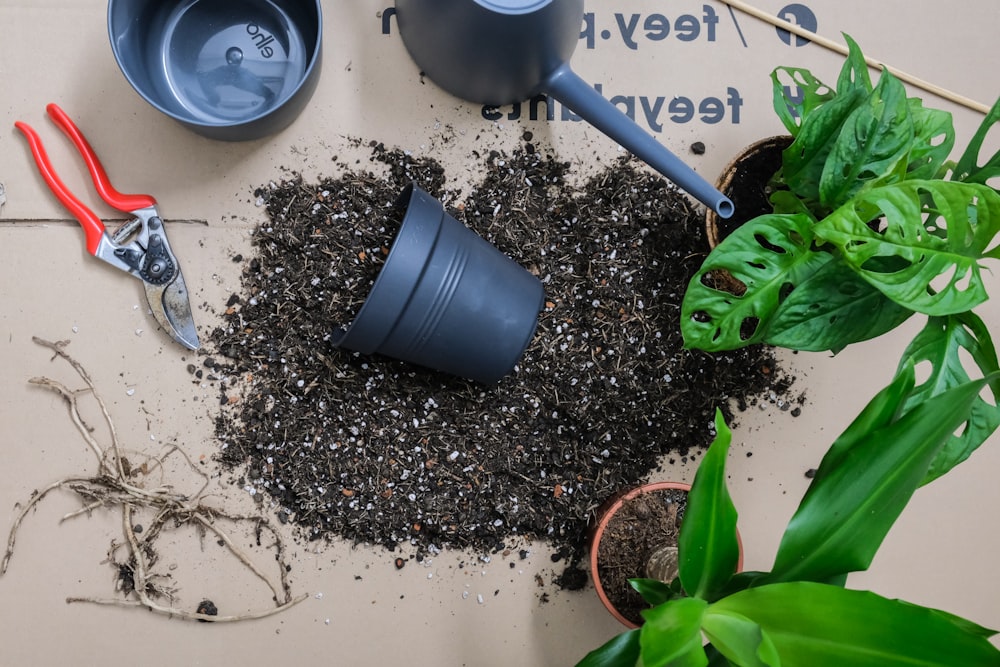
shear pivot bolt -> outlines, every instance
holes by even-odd
[[[148,272],[151,277],[158,278],[162,276],[167,269],[167,263],[161,260],[154,260],[148,267]]]

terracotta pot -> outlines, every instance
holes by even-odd
[[[631,629],[639,626],[621,614],[608,597],[599,573],[598,561],[599,547],[608,525],[614,516],[626,502],[637,497],[642,494],[664,490],[678,490],[686,492],[690,491],[690,484],[679,482],[668,482],[649,483],[629,490],[616,495],[603,504],[597,513],[597,519],[591,530],[589,549],[589,564],[591,574],[598,597],[609,612],[620,622]],[[739,556],[736,572],[742,571],[743,562],[743,552],[741,540],[737,531],[737,538],[739,546]],[[634,577],[645,577],[646,573],[635,573]]]
[[[781,166],[781,154],[794,141],[790,135],[778,135],[759,140],[747,147],[732,159],[722,171],[715,187],[734,202],[736,212],[728,219],[722,219],[710,208],[706,214],[706,234],[711,248],[715,248],[728,233],[749,220],[762,214],[770,212],[768,182]],[[735,188],[737,183],[741,184],[740,189]],[[750,184],[748,188],[741,185]]]

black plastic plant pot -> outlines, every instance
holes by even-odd
[[[399,206],[405,210],[399,232],[368,297],[348,329],[336,329],[332,338],[333,345],[367,354],[379,354],[487,384],[495,383],[513,370],[533,336],[544,299],[543,287],[539,280],[492,245],[446,213],[440,202],[412,183],[400,195]]]

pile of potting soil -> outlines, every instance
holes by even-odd
[[[706,253],[702,216],[682,193],[628,159],[620,159],[579,182],[571,181],[571,166],[537,150],[526,134],[526,143],[512,152],[475,156],[472,188],[448,190],[445,171],[437,162],[373,144],[371,171],[343,166],[340,175],[309,184],[295,177],[260,188],[256,194],[268,217],[254,232],[252,256],[243,259],[242,289],[229,298],[223,324],[212,333],[213,356],[204,362],[224,380],[217,426],[223,463],[238,472],[247,491],[273,501],[280,520],[295,522],[310,539],[336,537],[393,548],[403,542],[420,552],[463,547],[482,554],[509,547],[521,537],[548,539],[559,554],[575,561],[582,552],[587,523],[596,507],[615,492],[645,480],[664,458],[692,456],[711,441],[713,412],[765,401],[789,407],[787,379],[768,350],[759,346],[724,355],[683,349],[678,325],[682,293]],[[400,224],[393,203],[411,180],[444,202],[452,214],[544,281],[546,297],[537,332],[515,372],[494,386],[485,386],[391,360],[336,349],[329,343],[332,329],[350,322],[365,298]]]

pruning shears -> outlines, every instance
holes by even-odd
[[[19,121],[14,124],[25,136],[40,173],[48,186],[60,201],[77,219],[85,231],[87,249],[92,255],[141,280],[144,286],[148,304],[156,321],[179,343],[194,351],[200,345],[192,314],[187,288],[177,260],[170,247],[163,222],[157,210],[156,201],[151,195],[123,194],[114,188],[96,154],[82,133],[63,110],[55,104],[48,104],[47,109],[49,117],[70,139],[82,155],[97,191],[108,205],[132,217],[110,234],[98,216],[79,200],[65,185],[54,170],[38,134],[31,126]]]

